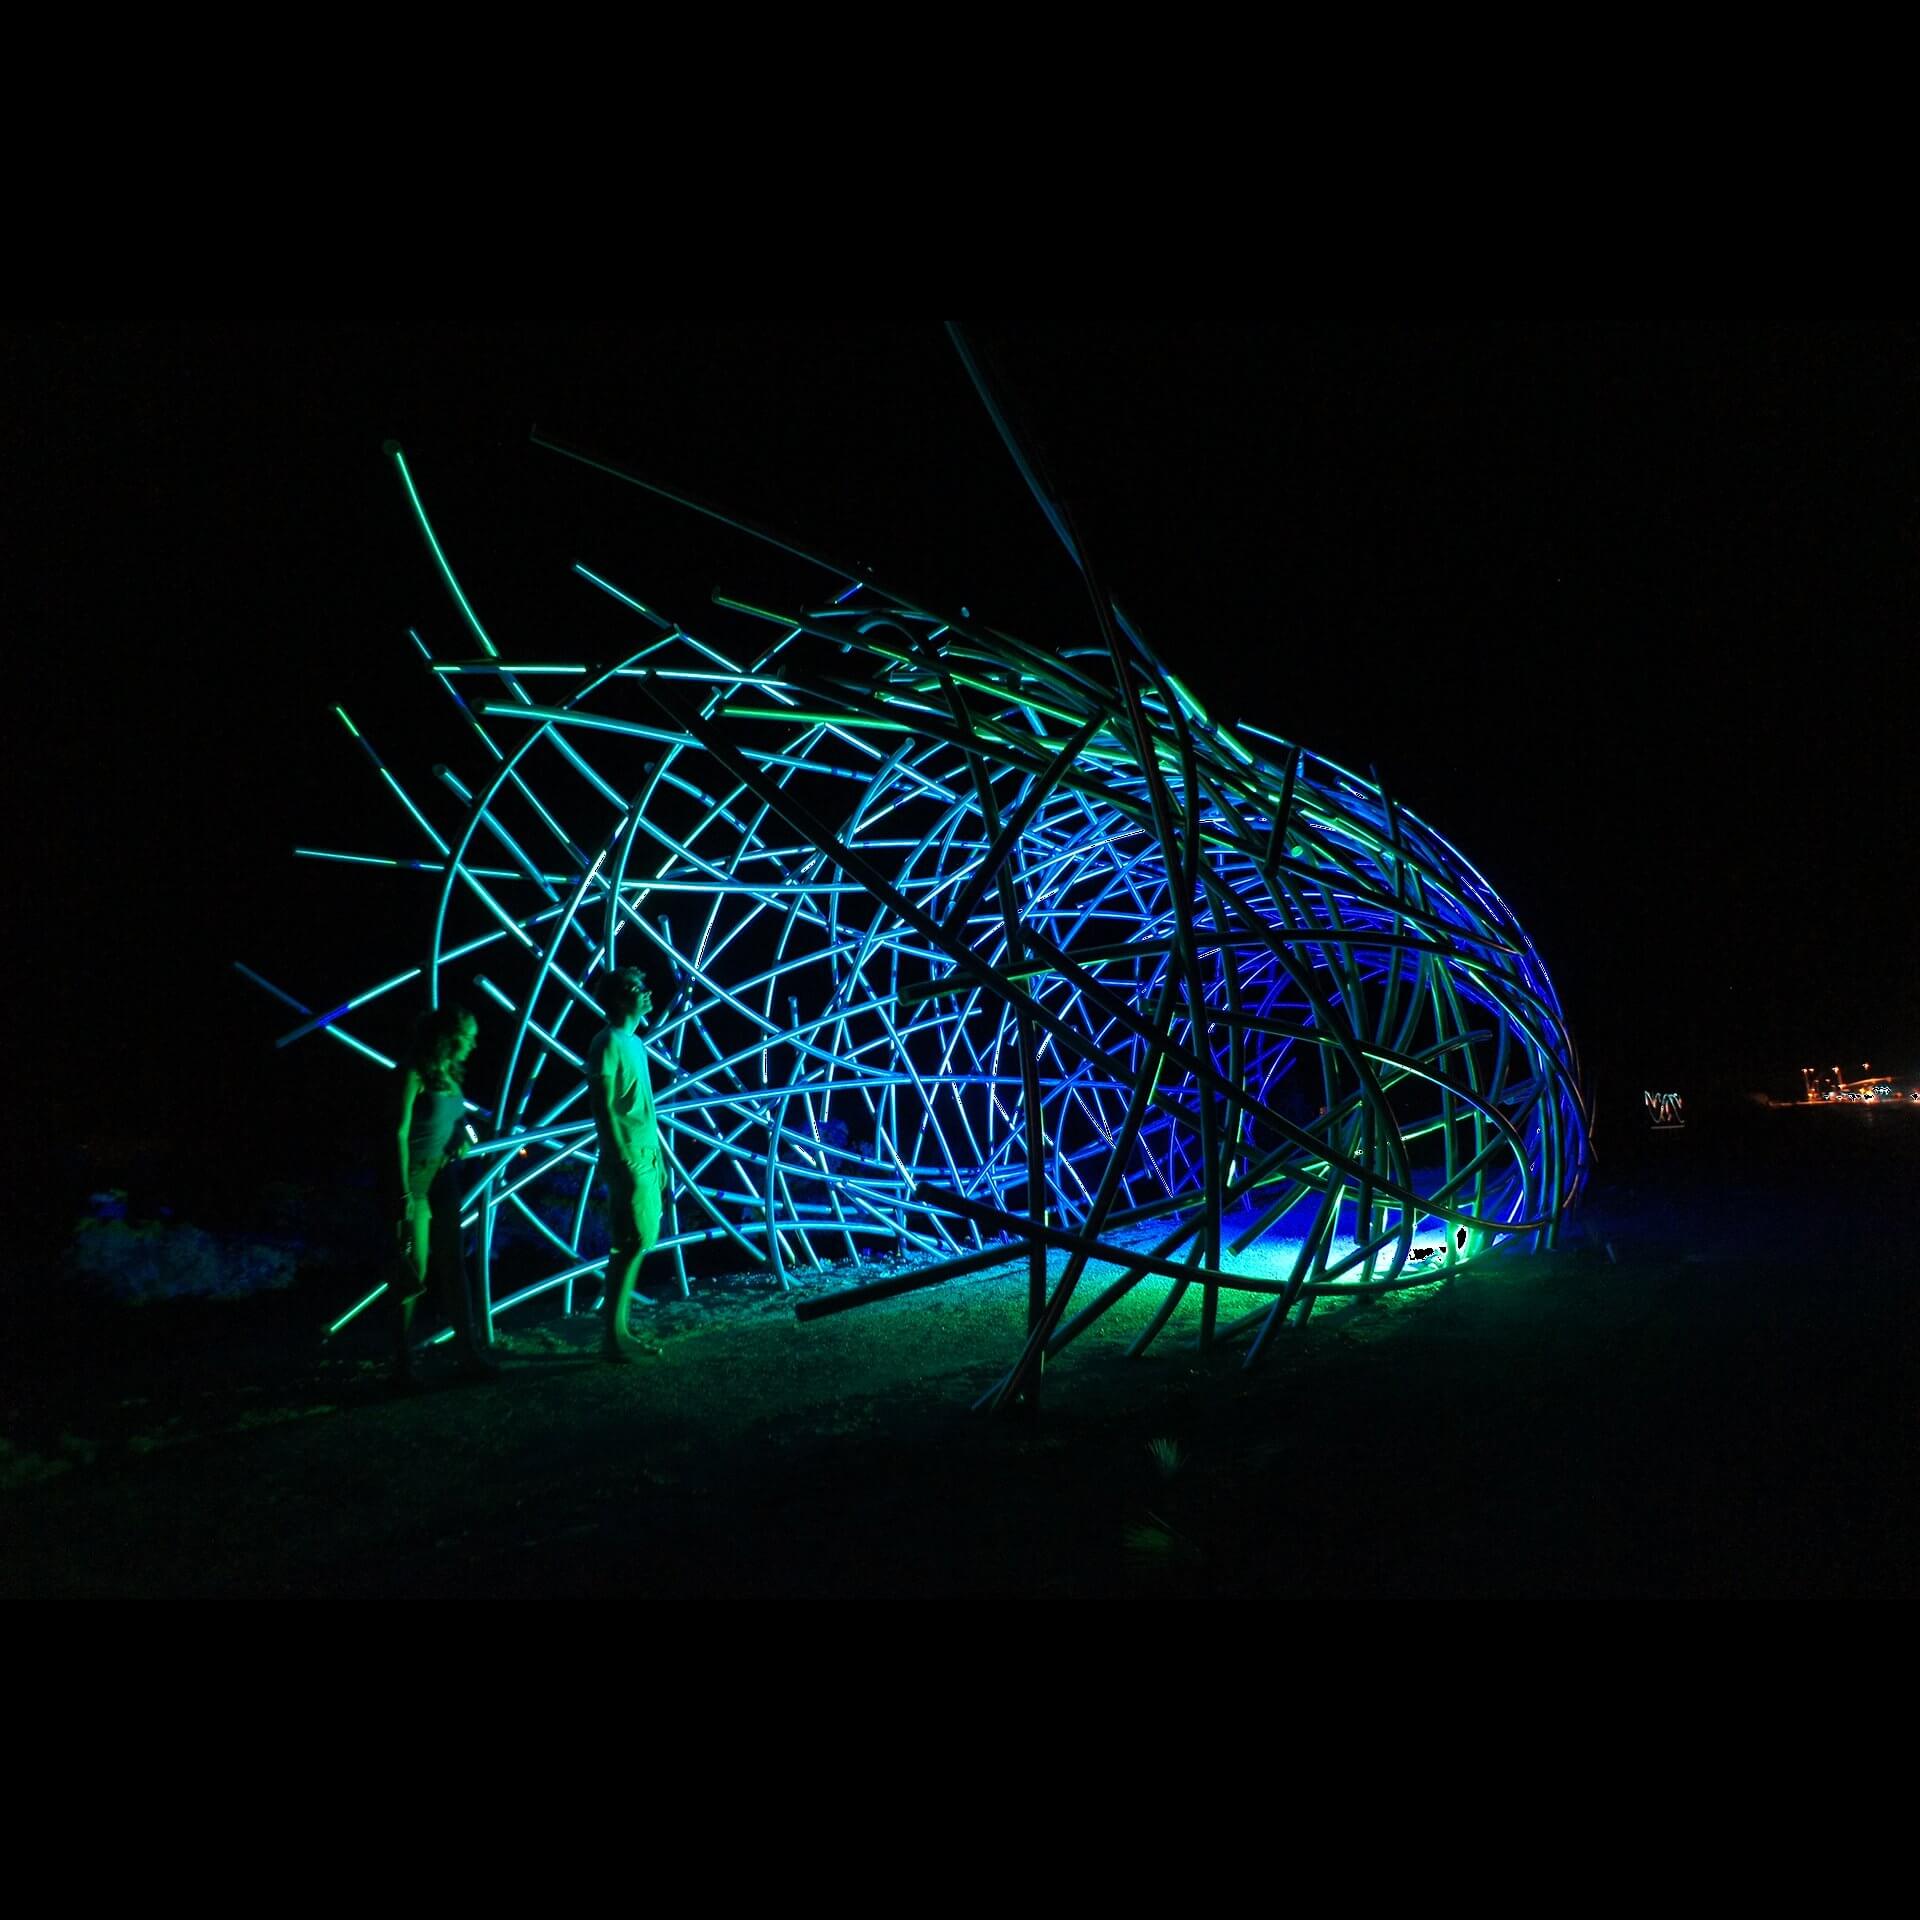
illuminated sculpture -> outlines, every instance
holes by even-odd
[[[674,1192],[644,1288],[669,1260],[684,1292],[686,1247],[719,1239],[780,1281],[876,1254],[896,1257],[881,1279],[803,1295],[802,1318],[1024,1258],[1030,1335],[995,1396],[1023,1392],[1042,1361],[1138,1288],[1160,1296],[1133,1345],[1142,1349],[1190,1299],[1202,1344],[1244,1334],[1256,1358],[1274,1329],[1326,1299],[1429,1283],[1500,1243],[1549,1244],[1586,1175],[1586,1116],[1573,1050],[1547,971],[1509,910],[1449,844],[1369,782],[1259,729],[1212,720],[1115,611],[1102,647],[1051,653],[844,575],[806,604],[759,608],[715,594],[722,631],[687,632],[584,566],[579,578],[632,610],[632,653],[602,666],[502,658],[460,589],[397,447],[389,450],[479,655],[427,661],[470,720],[487,762],[471,787],[442,768],[460,816],[444,835],[375,757],[435,850],[440,894],[427,963],[298,1026],[370,1051],[346,1026],[355,1007],[407,984],[509,1016],[496,1082],[477,1089],[469,1205],[493,1314],[597,1280],[605,1260],[589,1202],[594,1138],[580,1070],[602,974],[637,962],[678,989],[647,1034]]]

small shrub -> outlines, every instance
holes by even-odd
[[[97,1212],[78,1223],[70,1247],[71,1265],[82,1281],[115,1300],[131,1304],[186,1298],[232,1299],[291,1286],[297,1276],[298,1260],[293,1248],[237,1235],[220,1235],[174,1220],[134,1221]]]

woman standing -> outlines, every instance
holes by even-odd
[[[397,1230],[401,1266],[393,1287],[397,1379],[413,1380],[412,1319],[432,1277],[453,1332],[461,1372],[479,1377],[498,1373],[498,1364],[481,1335],[463,1255],[458,1180],[450,1171],[460,1152],[459,1124],[464,1110],[462,1087],[466,1063],[477,1040],[477,1022],[466,1009],[450,1003],[424,1012],[417,1020],[407,1054],[402,1061],[397,1144],[401,1207]]]

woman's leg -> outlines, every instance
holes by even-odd
[[[464,1254],[457,1175],[448,1167],[434,1180],[431,1209],[433,1224],[429,1239],[428,1256],[442,1311],[447,1315],[460,1364],[467,1370],[492,1371],[496,1364],[479,1337],[473,1294]]]
[[[403,1381],[413,1378],[412,1328],[415,1308],[427,1285],[430,1237],[430,1207],[424,1188],[416,1188],[416,1203],[409,1209],[408,1230],[400,1247],[390,1288],[396,1376]]]

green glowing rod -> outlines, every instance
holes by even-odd
[[[388,1283],[382,1282],[327,1328],[325,1337],[331,1338],[347,1325],[384,1293],[388,1291]]]
[[[383,451],[394,461],[432,555],[467,622],[489,658],[498,659],[498,650],[482,626],[453,571],[435,534],[407,465],[404,454],[397,441],[390,439],[383,444]]]
[[[988,1397],[997,1404],[1135,1285],[1168,1283],[1134,1352],[1198,1297],[1200,1341],[1302,1324],[1323,1296],[1418,1284],[1487,1249],[1554,1229],[1584,1179],[1585,1127],[1576,1057],[1545,967],[1506,907],[1451,847],[1370,781],[1260,729],[1220,726],[1095,586],[1103,645],[1039,652],[998,631],[957,626],[872,584],[795,595],[796,616],[715,595],[732,632],[761,626],[735,662],[584,567],[577,574],[655,627],[620,664],[501,658],[479,628],[396,448],[410,507],[460,613],[455,660],[421,656],[499,767],[483,792],[436,768],[461,808],[454,852],[392,861],[308,846],[301,856],[442,875],[430,978],[514,1029],[471,1194],[488,1315],[598,1274],[582,1168],[593,1164],[577,1061],[618,937],[671,961],[687,1010],[667,1017],[675,1068],[659,1114],[689,1234],[669,1215],[659,1245],[715,1237],[780,1273],[869,1233],[907,1259],[1029,1265],[1028,1352]],[[1250,1266],[1259,1310],[1239,1317],[1239,1256],[1258,1238],[1273,1248]],[[361,1044],[270,986],[309,1031]],[[872,1298],[931,1284],[936,1270],[883,1281]],[[540,881],[553,910],[522,913],[526,879]],[[393,966],[339,1015],[406,980]],[[518,1272],[520,1236],[538,1242],[540,1267]],[[481,716],[528,721],[514,744]],[[377,758],[417,831],[432,831]],[[487,949],[494,979],[454,963]],[[845,1121],[856,1147],[834,1147],[828,1126]],[[554,690],[536,708],[515,679]],[[373,1309],[377,1287],[334,1326]]]

